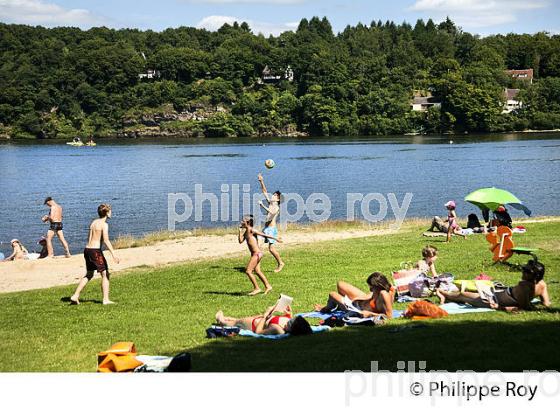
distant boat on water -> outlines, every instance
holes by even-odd
[[[72,141],[66,143],[67,145],[79,147],[84,146],[96,146],[97,144],[91,138],[88,142],[84,143],[79,137],[74,137]]]

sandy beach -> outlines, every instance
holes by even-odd
[[[111,273],[122,272],[137,267],[144,266],[155,267],[169,264],[234,255],[247,255],[247,244],[238,244],[237,235],[207,235],[190,237],[165,241],[148,246],[115,250],[116,254],[120,259],[120,264],[115,264],[112,260],[109,253],[105,251]],[[37,289],[70,284],[76,284],[85,272],[85,262],[82,254],[76,254],[69,258],[61,257],[32,261],[24,260],[0,263],[0,293],[4,293]],[[285,243],[279,244],[279,249],[302,244],[324,241],[364,237],[376,235],[384,235],[399,232],[393,229],[362,229],[343,231],[327,231],[311,232],[293,231],[280,236]],[[265,258],[273,258],[267,251]],[[96,274],[95,278],[100,276]]]
[[[137,267],[157,267],[170,264],[237,255],[248,255],[246,243],[238,244],[237,235],[228,234],[224,235],[209,234],[162,241],[156,244],[115,250],[120,260],[119,264],[114,263],[109,253],[105,251],[111,273],[123,272]],[[0,293],[5,293],[72,284],[76,284],[85,272],[85,262],[81,253],[68,258],[61,256],[49,259],[30,261],[24,260],[0,263]],[[361,226],[354,229],[312,230],[308,231],[295,229],[280,233],[283,243],[278,245],[280,250],[299,245],[325,241],[367,237],[371,236],[396,234],[407,228],[429,226],[428,219],[413,219],[407,221],[399,231],[383,226]],[[560,217],[540,217],[515,221],[517,226],[552,221],[560,221]],[[266,250],[264,258],[273,258]],[[263,251],[268,248],[261,244]],[[93,278],[99,278],[98,273]]]

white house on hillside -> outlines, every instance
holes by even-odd
[[[520,89],[510,89],[506,88],[504,91],[504,97],[506,101],[502,113],[504,114],[508,114],[515,111],[520,109],[523,107],[523,103],[517,99]]]
[[[415,111],[427,111],[430,107],[434,107],[441,108],[441,102],[437,101],[438,100],[434,97],[423,97],[415,96],[411,104],[412,106],[412,110]]]

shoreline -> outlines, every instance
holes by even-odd
[[[349,137],[328,137],[312,135],[300,135],[296,136],[288,135],[262,136],[213,138],[211,137],[188,137],[181,134],[162,133],[157,136],[152,135],[146,136],[128,136],[124,135],[100,136],[95,137],[95,141],[118,142],[130,142],[134,141],[142,143],[165,141],[213,141],[217,140],[224,141],[231,141],[242,142],[239,140],[248,141],[270,141],[317,140],[317,141],[326,139],[334,141],[341,140],[345,140]],[[492,135],[501,136],[514,134],[547,134],[560,133],[560,129],[550,129],[542,130],[529,129],[525,130],[506,131],[496,132],[483,132],[440,134],[409,134],[363,135],[350,138],[380,139],[410,137],[436,137],[441,138],[456,137],[469,137],[476,136],[487,137]],[[73,137],[52,138],[26,138],[0,137],[0,143],[50,143],[54,144],[63,142],[67,142]]]
[[[115,252],[122,262],[118,265],[112,262],[111,258],[106,254],[111,272],[125,273],[137,268],[156,268],[164,266],[232,256],[244,256],[247,252],[246,245],[237,243],[237,236],[230,231],[215,230],[202,230],[179,237],[163,237],[150,243],[118,248]],[[23,260],[0,263],[0,274],[2,278],[0,285],[0,293],[8,293],[76,284],[85,274],[85,263],[82,254],[76,254],[69,258],[61,256],[50,259],[36,260]],[[418,219],[406,220],[399,229],[391,229],[389,225],[391,221],[381,224],[367,224],[362,222],[350,223],[343,221],[333,221],[322,224],[288,226],[287,230],[281,230],[280,236],[285,243],[280,244],[281,249],[291,248],[300,245],[320,242],[362,238],[372,236],[387,236],[414,230],[423,227],[428,228],[430,219]],[[516,220],[514,224],[526,224],[552,222],[560,222],[560,217],[551,216]],[[271,257],[263,246],[264,257]],[[131,240],[143,241],[144,237]]]

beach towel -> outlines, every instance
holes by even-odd
[[[133,372],[140,372],[161,373],[166,371],[174,357],[163,356],[137,355],[135,359],[141,362],[141,365],[135,368]]]
[[[266,339],[275,340],[283,339],[291,336],[289,333],[280,334],[278,335],[274,335],[258,334],[251,331],[250,330],[240,329],[239,336],[242,336]],[[330,330],[331,328],[327,326],[311,326],[313,333],[318,333]]]
[[[423,272],[417,269],[406,269],[401,271],[393,272],[392,275],[393,281],[397,291],[397,295],[400,296],[405,295],[410,293],[410,289],[409,287],[411,282]]]
[[[445,232],[440,232],[425,231],[422,235],[426,237],[447,237],[447,233]],[[466,229],[462,229],[461,232],[462,235],[471,235],[475,233],[476,232],[472,229],[468,228]],[[452,236],[456,236],[456,234],[452,232]]]
[[[333,316],[338,316],[342,317],[346,315],[348,312],[341,310],[337,310],[327,313],[323,313],[315,311],[304,313],[298,314],[298,316],[301,316],[305,318],[316,318],[320,319],[325,320]],[[397,318],[402,316],[403,311],[401,310],[393,310],[393,318]]]
[[[490,287],[493,286],[493,282],[490,280],[480,280],[474,279],[476,280],[456,280],[453,282],[455,286],[463,291],[473,292],[477,292],[478,291],[477,284],[482,284]]]
[[[450,302],[439,306],[443,309],[450,315],[458,314],[473,313],[478,313],[491,312],[495,310],[488,308],[474,307],[470,305],[465,304],[461,304]]]

